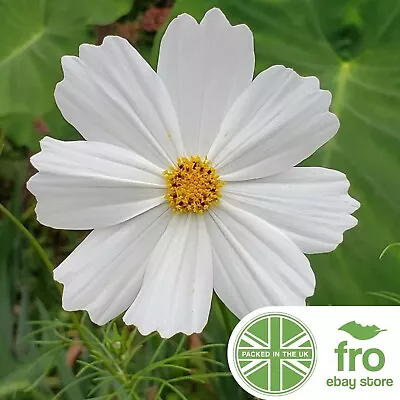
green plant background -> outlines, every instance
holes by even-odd
[[[143,339],[135,330],[124,327],[119,319],[103,328],[94,327],[82,313],[65,313],[60,308],[60,295],[48,270],[65,258],[85,235],[78,232],[56,231],[42,227],[34,220],[34,199],[25,190],[25,181],[34,173],[28,162],[30,155],[37,151],[40,138],[47,135],[67,140],[79,139],[79,134],[63,120],[53,101],[54,86],[62,77],[60,59],[64,54],[76,54],[80,43],[99,43],[101,30],[123,25],[135,27],[137,34],[132,42],[152,65],[156,64],[160,39],[167,22],[184,11],[199,19],[211,7],[221,7],[233,24],[246,23],[254,33],[258,72],[274,64],[283,64],[303,75],[315,75],[320,79],[322,87],[333,92],[332,110],[341,120],[339,135],[304,163],[334,168],[346,173],[351,183],[351,194],[362,203],[357,214],[359,225],[345,235],[344,241],[334,253],[310,256],[317,279],[316,294],[308,300],[310,305],[383,305],[400,303],[399,248],[393,245],[379,258],[386,246],[400,241],[400,0],[179,0],[175,1],[133,0],[0,0],[0,238],[0,398],[33,399],[137,398],[142,399],[243,399],[248,398],[229,377],[224,351],[224,345],[235,320],[216,298],[209,323],[202,336],[187,339],[178,335],[165,343],[156,335]],[[148,11],[170,8],[167,21],[149,33],[142,23]],[[69,366],[65,359],[73,354],[74,347],[81,350]]]

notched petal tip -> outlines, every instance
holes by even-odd
[[[303,306],[307,306],[307,299],[308,299],[314,296],[316,287],[316,283],[315,282],[314,287],[310,293],[305,295],[305,299],[301,300],[301,301],[298,305],[298,306],[303,307]]]
[[[75,295],[70,292],[72,288],[73,283],[69,282],[67,287],[66,281],[65,283],[62,275],[58,273],[59,268],[57,267],[53,272],[54,280],[62,284],[63,285],[62,304],[62,308],[66,311],[71,312],[76,311],[83,310],[87,312],[92,323],[93,323],[101,327],[113,319],[113,317],[105,317],[103,313],[97,308],[90,303],[86,304],[86,306],[82,306],[81,304],[75,302]]]
[[[170,22],[170,26],[172,22],[177,21],[187,21],[191,23],[196,23],[194,24],[198,25],[198,23],[196,19],[194,17],[187,13],[182,13],[178,15]]]
[[[236,25],[232,25],[224,13],[220,8],[215,7],[208,10],[204,15],[200,23],[201,26],[205,23],[216,23],[214,24],[223,23],[226,27],[231,28],[236,31],[247,31],[253,40],[253,34],[251,30],[247,25],[242,23]]]
[[[62,141],[56,139],[49,136],[46,136],[42,138],[39,143],[40,143],[41,150],[43,150],[50,147],[53,143],[54,144],[62,142]]]
[[[69,296],[68,289],[71,289],[71,286],[68,287],[64,280],[59,276],[57,276],[57,270],[60,268],[58,267],[53,270],[53,279],[57,282],[59,282],[62,286],[63,284],[62,299],[62,307],[64,310],[69,312],[74,311],[82,310],[83,308],[76,305],[73,300],[74,296]]]
[[[347,186],[345,202],[348,206],[350,210],[349,209],[349,214],[352,214],[358,210],[361,206],[360,202],[356,199],[350,196],[350,195],[348,192],[348,191],[350,187],[350,182],[349,182],[346,177],[345,180],[347,182],[348,186]]]
[[[61,65],[63,73],[63,79],[56,84],[54,89],[54,93],[53,95],[56,103],[62,114],[62,109],[59,104],[59,101],[61,97],[63,97],[62,93],[65,89],[64,87],[68,82],[68,75],[70,75],[70,71],[73,66],[80,63],[81,62],[79,58],[80,57],[74,56],[66,55],[61,57]]]
[[[60,91],[64,90],[63,89],[63,86],[65,82],[65,75],[64,78],[59,82],[55,85],[54,94],[53,94],[55,102],[59,108],[58,101],[58,100],[60,96]]]
[[[348,216],[350,217],[350,221],[348,230],[353,228],[354,227],[358,225],[358,219],[352,215]]]
[[[163,339],[168,339],[177,334],[183,334],[188,336],[195,333],[201,333],[204,329],[208,321],[209,314],[201,324],[192,322],[187,324],[186,328],[182,329],[182,327],[174,327],[170,320],[166,326],[161,326],[155,321],[148,323],[145,319],[146,317],[137,319],[137,316],[132,315],[129,309],[125,313],[122,318],[123,322],[128,326],[135,326],[138,330],[142,336],[146,336],[156,331]]]
[[[131,319],[130,319],[126,312],[122,319],[124,323],[128,326],[134,326],[138,329],[139,333],[143,336],[147,336],[154,332],[157,332],[161,338],[165,339],[169,339],[175,335],[179,334],[183,334],[187,336],[197,333],[201,333],[204,329],[205,325],[200,329],[201,330],[192,328],[181,330],[175,330],[171,327],[165,328],[156,328],[147,326],[146,328],[143,324],[137,324]]]
[[[207,11],[202,19],[200,24],[207,23],[207,21],[212,20],[225,23],[227,25],[231,26],[231,25],[226,16],[220,8],[214,7]]]
[[[114,35],[109,35],[104,38],[102,43],[99,47],[103,46],[103,47],[112,45],[117,44],[130,45],[128,46],[133,47],[127,39],[120,36]]]
[[[330,170],[335,172],[343,183],[343,193],[345,196],[343,199],[344,203],[349,206],[350,210],[349,209],[349,214],[351,214],[358,210],[361,206],[361,203],[356,199],[352,197],[349,193],[350,185],[351,187],[350,182],[347,177],[343,172],[336,170]],[[354,227],[357,223],[357,222],[353,225]]]
[[[244,33],[248,34],[248,35],[251,39],[252,42],[254,42],[253,33],[249,26],[245,24],[241,23],[242,24],[232,25],[232,29],[235,31],[239,31],[243,34]]]
[[[33,195],[35,196],[35,194],[34,183],[37,178],[34,178],[39,174],[38,172],[36,173],[30,177],[26,183],[26,187],[29,192]],[[32,156],[30,160],[31,160],[32,165],[37,169],[32,159],[38,155],[33,155],[35,156]]]
[[[53,279],[58,282],[62,284],[63,284],[62,273],[60,271],[62,270],[58,267],[56,267],[53,271]]]
[[[79,57],[78,56],[70,55],[63,55],[61,58],[61,63],[63,70],[67,64],[68,63],[73,62],[79,59]],[[80,48],[82,45],[79,46],[79,47]]]
[[[306,255],[304,253],[304,258],[306,258],[308,263],[308,271],[304,280],[306,284],[306,285],[302,294],[304,296],[298,298],[300,303],[302,303],[298,305],[304,305],[305,303],[305,299],[314,295],[315,290],[316,286],[316,276]]]
[[[329,122],[332,126],[332,137],[335,136],[338,131],[340,127],[340,122],[338,117],[333,113],[329,111],[326,113],[329,118]]]
[[[38,164],[38,159],[40,155],[40,152],[37,153],[31,156],[29,160],[30,160],[31,165],[38,171],[39,171]],[[29,183],[31,179],[34,175],[28,180],[27,184]]]
[[[71,304],[69,299],[66,299],[65,295],[63,294],[62,299],[62,307],[65,311],[72,312],[77,311],[84,310],[83,308],[75,306],[72,302]],[[64,292],[65,294],[65,285],[64,287]]]
[[[307,251],[307,254],[317,254],[334,252],[344,241],[344,234],[348,231],[353,228],[358,224],[358,220],[352,215],[348,215],[347,222],[346,226],[344,227],[342,232],[338,234],[336,240],[329,245],[327,245],[326,249],[323,251]]]
[[[206,23],[217,23],[217,24],[222,22],[226,27],[232,28],[235,30],[246,30],[251,37],[254,37],[251,30],[246,24],[240,23],[242,24],[233,25],[230,23],[226,16],[221,9],[215,7],[208,10],[204,15],[200,22],[200,23],[192,16],[186,13],[179,14],[173,19],[171,21],[168,27],[172,24],[177,21],[187,21],[192,23],[196,25],[203,25]]]
[[[41,205],[41,203],[37,198],[37,203],[35,207],[35,212],[37,221],[42,225],[48,228],[55,229],[63,229],[63,227],[57,224],[52,223],[51,217],[46,210],[46,208]],[[36,194],[32,193],[36,198]]]
[[[182,34],[183,36],[182,30],[189,29],[196,29],[199,25],[196,19],[190,15],[186,13],[182,13],[177,16],[171,20],[167,27],[161,40],[160,47],[160,55],[167,40],[168,36],[179,38]],[[160,63],[160,58],[157,62]]]
[[[107,317],[98,309],[90,307],[88,307],[84,310],[86,310],[88,314],[91,321],[95,324],[99,326],[102,326],[106,324],[115,318],[116,317]]]
[[[59,83],[61,83],[65,81],[67,77],[68,71],[81,62],[80,58],[77,56],[69,55],[65,55],[61,57],[61,66],[63,71],[64,77]]]
[[[45,137],[41,139],[39,143],[40,145],[41,151],[35,154],[30,157],[30,162],[35,169],[39,171],[40,171],[39,163],[43,156],[43,153],[47,151],[51,146],[61,141],[52,138],[48,136],[45,136]],[[36,175],[33,175],[30,180],[35,176]]]
[[[321,94],[324,97],[324,101],[327,103],[328,107],[327,106],[328,110],[330,106],[332,101],[332,93],[328,90],[319,88],[320,89],[316,89],[319,90]]]
[[[354,210],[353,212],[357,211],[361,206],[361,203],[356,199],[352,197],[350,197]]]
[[[103,38],[103,39],[102,43],[96,45],[94,44],[84,43],[79,46],[79,57],[80,57],[86,52],[101,49],[103,49],[108,46],[117,43],[122,43],[131,45],[128,40],[120,36],[116,35],[108,35]]]
[[[138,329],[139,333],[143,336],[147,336],[153,332],[157,331],[157,329],[146,327],[139,323],[139,324],[133,319],[129,313],[129,309],[127,312],[125,312],[122,318],[123,322],[128,326],[134,326]],[[163,336],[162,336],[164,338],[168,338]]]

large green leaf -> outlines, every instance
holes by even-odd
[[[2,20],[0,27],[0,101],[0,123],[16,143],[30,146],[38,142],[39,136],[34,134],[31,123],[36,116],[42,118],[48,113],[52,113],[55,107],[53,95],[55,84],[62,79],[60,59],[64,54],[76,54],[79,44],[93,40],[88,35],[88,24],[95,23],[110,23],[128,11],[132,4],[132,0],[23,0],[0,0],[0,13]]]
[[[0,126],[6,136],[10,138],[15,145],[28,147],[32,151],[39,151],[39,141],[43,136],[48,135],[61,140],[78,140],[81,138],[78,132],[68,123],[64,120],[60,112],[55,105],[50,111],[43,114],[40,119],[29,113],[21,113],[9,114],[3,117],[0,117]]]
[[[133,0],[86,0],[81,3],[81,7],[87,7],[88,11],[87,15],[89,16],[89,23],[95,24],[102,25],[108,24],[114,21],[123,15],[127,14],[130,10],[133,4]]]
[[[321,81],[321,86],[332,91],[333,95],[332,111],[338,115],[341,122],[341,128],[338,135],[307,161],[306,165],[324,166],[345,172],[351,183],[351,194],[361,202],[361,208],[356,214],[360,225],[345,234],[344,242],[335,252],[311,257],[312,266],[317,276],[317,290],[310,304],[373,304],[380,300],[368,293],[383,290],[399,292],[400,284],[400,272],[392,257],[379,262],[379,254],[388,244],[399,240],[400,232],[400,2],[396,0],[377,1],[373,0],[223,0],[199,2],[195,0],[178,0],[171,17],[185,11],[200,19],[208,8],[214,6],[221,7],[233,24],[245,23],[253,30],[255,38],[257,65],[257,72],[273,64],[283,64],[294,69],[302,75],[316,75]]]
[[[0,37],[7,39],[0,42],[0,116],[15,113],[24,113],[39,115],[51,110],[54,104],[53,93],[55,83],[61,79],[61,72],[60,59],[62,55],[75,53],[79,44],[86,38],[85,18],[65,0],[0,0],[0,15],[2,15],[2,24],[0,24]]]

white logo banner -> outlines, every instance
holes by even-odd
[[[269,307],[257,310],[241,320],[232,333],[228,347],[228,360],[231,371],[235,379],[242,388],[259,399],[270,399],[278,396],[298,400],[310,400],[319,399],[330,400],[375,399],[396,400],[400,398],[400,311],[398,307],[331,307]]]

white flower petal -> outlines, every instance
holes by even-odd
[[[31,158],[31,162],[39,172],[28,181],[27,187],[36,197],[38,201],[36,210],[38,221],[44,225],[60,229],[92,229],[117,224],[127,220],[156,206],[165,201],[163,197],[166,191],[161,169],[129,150],[112,145],[103,143],[81,141],[65,142],[45,137],[41,142],[42,151]]]
[[[252,81],[254,68],[253,35],[246,25],[231,26],[222,12],[215,8],[207,12],[200,24],[189,15],[183,14],[174,19],[168,27],[161,43],[159,61],[157,70],[169,92],[179,120],[180,129],[188,154],[195,154],[206,155],[220,127],[223,117],[236,99]]]
[[[233,313],[240,318],[260,307],[275,305],[289,306],[294,305],[304,305],[306,297],[312,296],[315,286],[315,277],[306,256],[299,249],[283,232],[259,218],[222,200],[220,205],[210,210],[210,214],[206,216],[206,225],[212,242],[214,270],[214,288],[217,294]]]
[[[300,248],[304,253],[319,253],[333,251],[343,240],[343,232],[357,225],[357,220],[350,214],[359,208],[359,203],[348,195],[349,183],[345,175],[338,171],[322,168],[311,168],[295,167],[283,173],[261,179],[238,182],[228,182],[223,191],[223,195],[227,202],[231,203],[260,217],[284,231]]]
[[[229,111],[222,124],[220,132],[213,145],[208,155],[218,169],[224,180],[238,180],[258,178],[272,175],[284,171],[297,164],[312,154],[321,146],[335,135],[339,126],[339,122],[336,116],[328,111],[331,100],[331,95],[329,91],[319,90],[319,80],[314,77],[303,78],[292,70],[281,66],[274,66],[259,74],[248,89],[242,94]]]
[[[171,213],[168,206],[164,204],[126,222],[118,225],[93,231],[60,266],[54,270],[54,279],[64,284],[63,305],[64,310],[87,310],[92,321],[98,324],[104,324],[128,308],[133,302],[138,293],[142,282],[146,260],[166,228],[171,218]]]
[[[168,94],[162,81],[136,50],[125,39],[110,36],[105,38],[102,46],[97,46],[85,44],[80,46],[79,57],[66,56],[61,59],[65,78],[56,86],[55,99],[65,119],[79,131],[85,139],[113,144],[131,149],[163,168],[175,161],[178,155],[182,155],[183,146],[175,113]]]
[[[211,246],[202,216],[190,214],[174,214],[172,219],[164,234],[155,248],[148,262],[142,286],[136,299],[123,318],[125,323],[135,325],[144,336],[153,331],[158,331],[162,337],[168,338],[179,332],[189,334],[202,331],[208,319],[213,287],[213,280]]]

